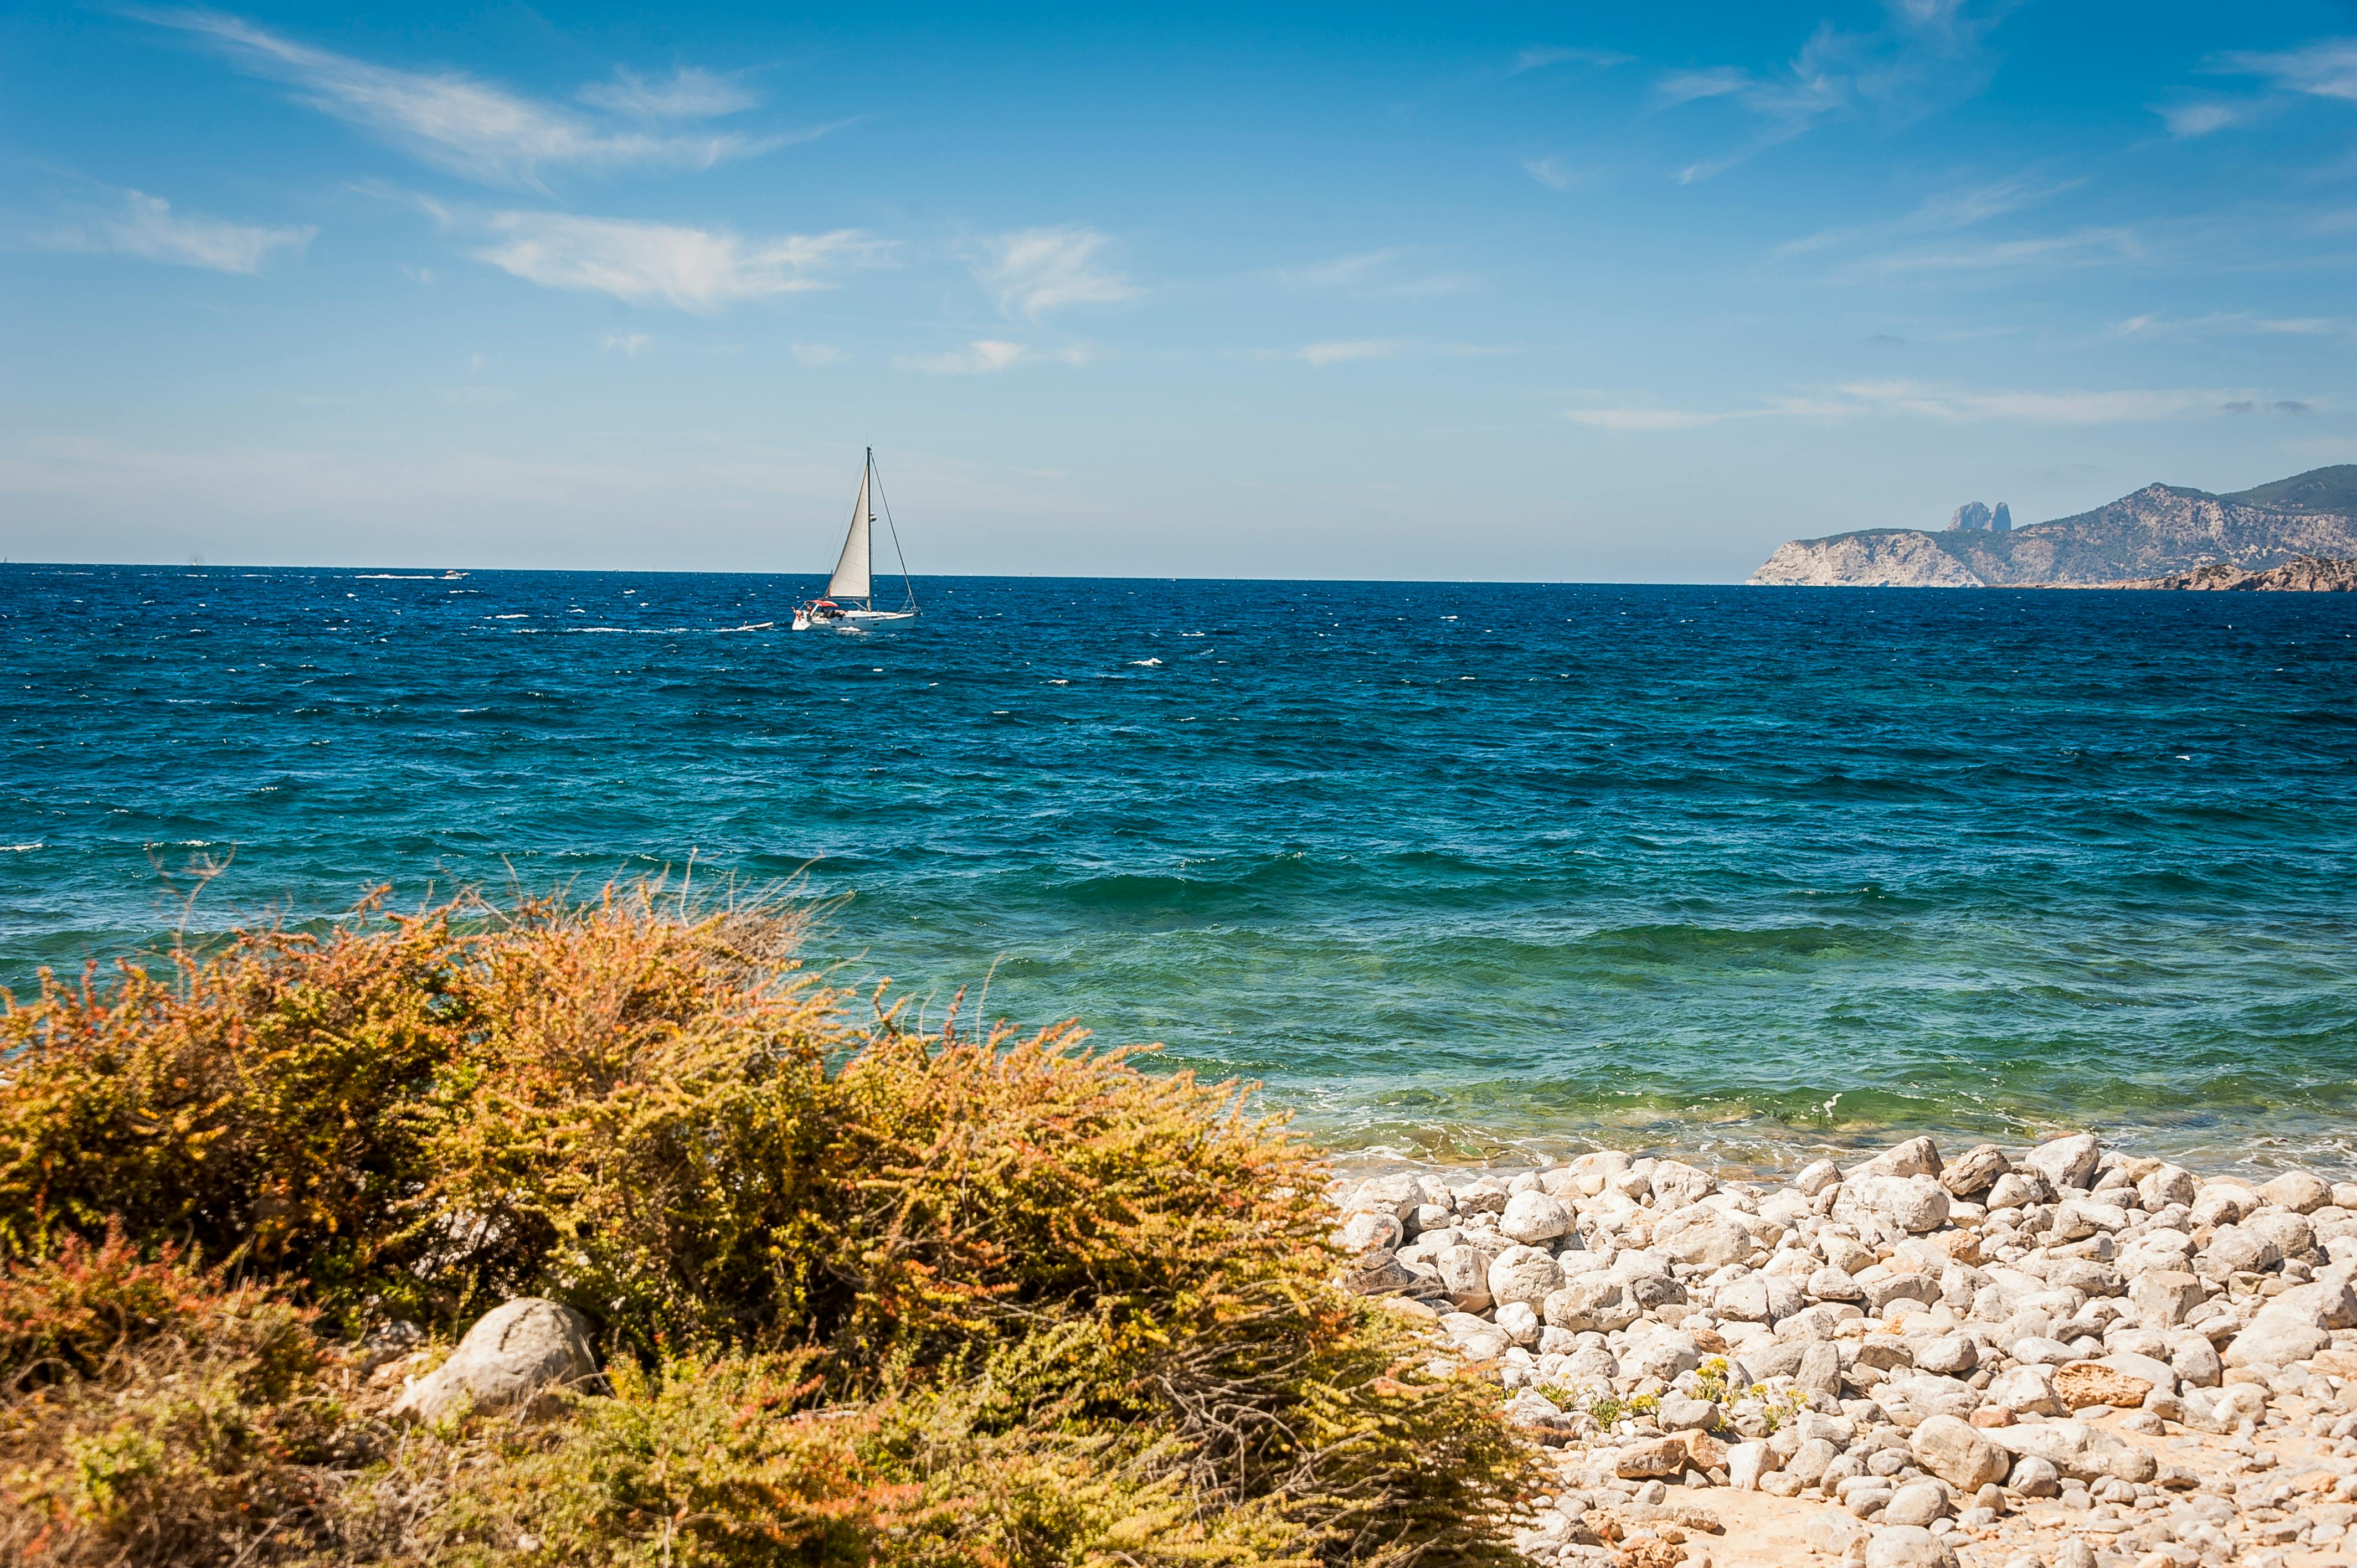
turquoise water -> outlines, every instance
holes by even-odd
[[[2009,1137],[2074,1123],[2204,1163],[2357,1163],[2357,596],[955,579],[919,582],[925,618],[869,635],[793,634],[778,624],[809,582],[748,576],[16,567],[1,570],[0,979],[280,910],[315,918],[383,878],[410,899],[464,882],[581,885],[668,866],[836,897],[814,949],[846,981],[884,975],[932,1007],[989,977],[988,1011],[1030,1024],[1077,1015],[1108,1041],[1162,1040],[1171,1061],[1250,1079],[1346,1148],[1454,1157],[1601,1139],[1769,1164],[1905,1130]],[[231,864],[184,909],[192,860]]]

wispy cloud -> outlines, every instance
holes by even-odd
[[[1927,234],[1956,232],[2044,202],[2085,184],[2083,179],[2061,179],[2028,174],[1955,188],[1929,196],[1906,214],[1887,221],[1824,230],[1779,247],[1772,254],[1779,260],[1825,250],[1857,247]]]
[[[1655,82],[1655,94],[1665,107],[1741,92],[1754,85],[1749,72],[1740,68],[1724,67],[1703,70],[1688,70],[1667,72]]]
[[[634,359],[640,350],[651,345],[654,340],[651,334],[640,333],[620,333],[608,331],[601,335],[598,341],[601,352],[619,352],[627,359]]]
[[[2145,254],[2144,243],[2134,230],[2115,226],[2084,228],[2063,233],[2028,237],[1974,245],[1952,244],[1900,250],[1866,257],[1848,269],[1846,275],[1896,277],[1911,274],[1953,274],[2028,267],[2049,269],[2096,265],[2136,260]]]
[[[850,357],[838,347],[831,344],[797,342],[791,345],[791,355],[797,364],[805,369],[818,369],[845,361]]]
[[[1574,164],[1562,157],[1553,155],[1522,159],[1522,166],[1534,180],[1558,192],[1567,192],[1600,178],[1606,171],[1598,166]]]
[[[973,341],[963,348],[936,355],[907,357],[896,361],[901,367],[937,375],[972,375],[1001,372],[1033,356],[1028,346],[1012,341],[984,339]]]
[[[618,66],[613,82],[589,84],[577,94],[586,102],[619,113],[645,119],[701,119],[723,117],[758,106],[761,100],[735,75],[723,75],[691,67],[679,68],[669,79],[651,79]]]
[[[1004,314],[1035,321],[1049,312],[1077,305],[1118,303],[1143,292],[1101,259],[1112,242],[1109,236],[1084,227],[1070,225],[1011,231],[982,241],[972,267],[976,278],[995,295]]]
[[[729,232],[628,220],[532,211],[505,211],[490,215],[488,226],[501,238],[478,253],[479,258],[532,283],[553,288],[604,293],[633,304],[662,303],[690,311],[710,312],[738,302],[833,286],[829,273],[888,261],[890,246],[856,231],[749,240]]]
[[[200,36],[244,71],[293,86],[300,102],[376,134],[436,167],[484,183],[540,188],[543,170],[557,166],[709,166],[821,133],[757,138],[733,133],[701,133],[603,124],[565,105],[540,101],[457,71],[417,71],[374,64],[300,43],[235,16],[210,11],[137,11],[146,21]],[[724,79],[683,71],[668,83],[646,83],[628,77],[595,90],[606,102],[628,103],[635,116],[680,118],[723,110],[693,110],[693,104],[726,102]]]
[[[1910,417],[1946,423],[2013,423],[2071,427],[2159,422],[2265,408],[2276,409],[2289,400],[2270,400],[2251,392],[2206,389],[2090,391],[1968,390],[1903,380],[1850,381],[1749,407],[1713,410],[1678,409],[1647,405],[1583,407],[1564,411],[1571,422],[1620,433],[1641,434],[1685,430],[1730,421],[1781,418],[1837,420],[1879,417]]]
[[[1368,297],[1403,297],[1459,293],[1477,285],[1478,279],[1462,273],[1429,273],[1409,265],[1409,252],[1397,249],[1386,249],[1351,255],[1305,267],[1280,271],[1279,279],[1290,287],[1348,292]]]
[[[2155,313],[2130,317],[2114,324],[2104,335],[2125,339],[2185,340],[2233,336],[2345,338],[2357,338],[2357,320],[2328,317],[2270,317],[2244,312],[2220,312],[2190,318],[2169,318]]]
[[[2231,72],[2263,77],[2277,89],[2357,102],[2357,38],[2327,38],[2291,50],[2276,52],[2250,51],[2229,53],[2219,58],[2219,68]]]
[[[1750,111],[1761,124],[1750,138],[1721,155],[1688,165],[1676,177],[1684,184],[1711,177],[1770,147],[1795,139],[1835,113],[1872,109],[1889,118],[1912,120],[1977,94],[1994,70],[1983,40],[2007,7],[2007,0],[1886,0],[1887,27],[1872,32],[1846,32],[1822,23],[1788,63],[1773,71],[1755,72],[1735,65],[1672,71],[1656,80],[1655,93],[1663,108],[1722,98]]]
[[[1582,64],[1602,69],[1608,69],[1633,62],[1634,57],[1618,51],[1588,48],[1555,46],[1529,46],[1519,51],[1509,74],[1518,74],[1564,64]]]
[[[2221,412],[2234,414],[2260,413],[2296,417],[2314,412],[2314,403],[2296,400],[2279,400],[2266,402],[2245,399],[2239,399],[2221,404]]]
[[[1298,350],[1296,357],[1313,367],[1320,368],[1334,364],[1399,357],[1405,346],[1396,342],[1379,340],[1349,340],[1313,343]]]
[[[169,201],[132,188],[111,192],[117,205],[43,238],[49,249],[129,255],[161,263],[242,274],[256,274],[275,252],[301,252],[317,232],[312,226],[279,227],[242,224],[172,210]]]
[[[2197,138],[2238,124],[2248,117],[2247,107],[2215,100],[2202,100],[2156,107],[2153,112],[2160,116],[2170,134],[2180,138]]]

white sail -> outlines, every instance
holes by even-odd
[[[827,597],[867,601],[871,596],[871,523],[868,471],[864,467],[849,532],[826,590]]]

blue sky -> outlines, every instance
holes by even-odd
[[[1738,580],[1782,539],[1870,526],[1938,526],[1961,500],[2007,500],[2022,523],[2087,508],[2153,479],[2232,489],[2357,454],[2357,5],[1896,2],[1892,5],[1211,9],[1145,18],[1118,8],[29,5],[0,18],[0,553],[17,559],[823,571],[869,443],[919,572],[1680,581]]]

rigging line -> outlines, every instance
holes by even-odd
[[[882,488],[879,472],[874,468],[871,449],[870,456],[870,473],[877,499],[883,505],[888,525],[902,571],[909,607],[914,609],[917,606],[913,591],[913,584],[905,563],[905,554],[897,535],[897,527],[892,518],[888,498]]]

